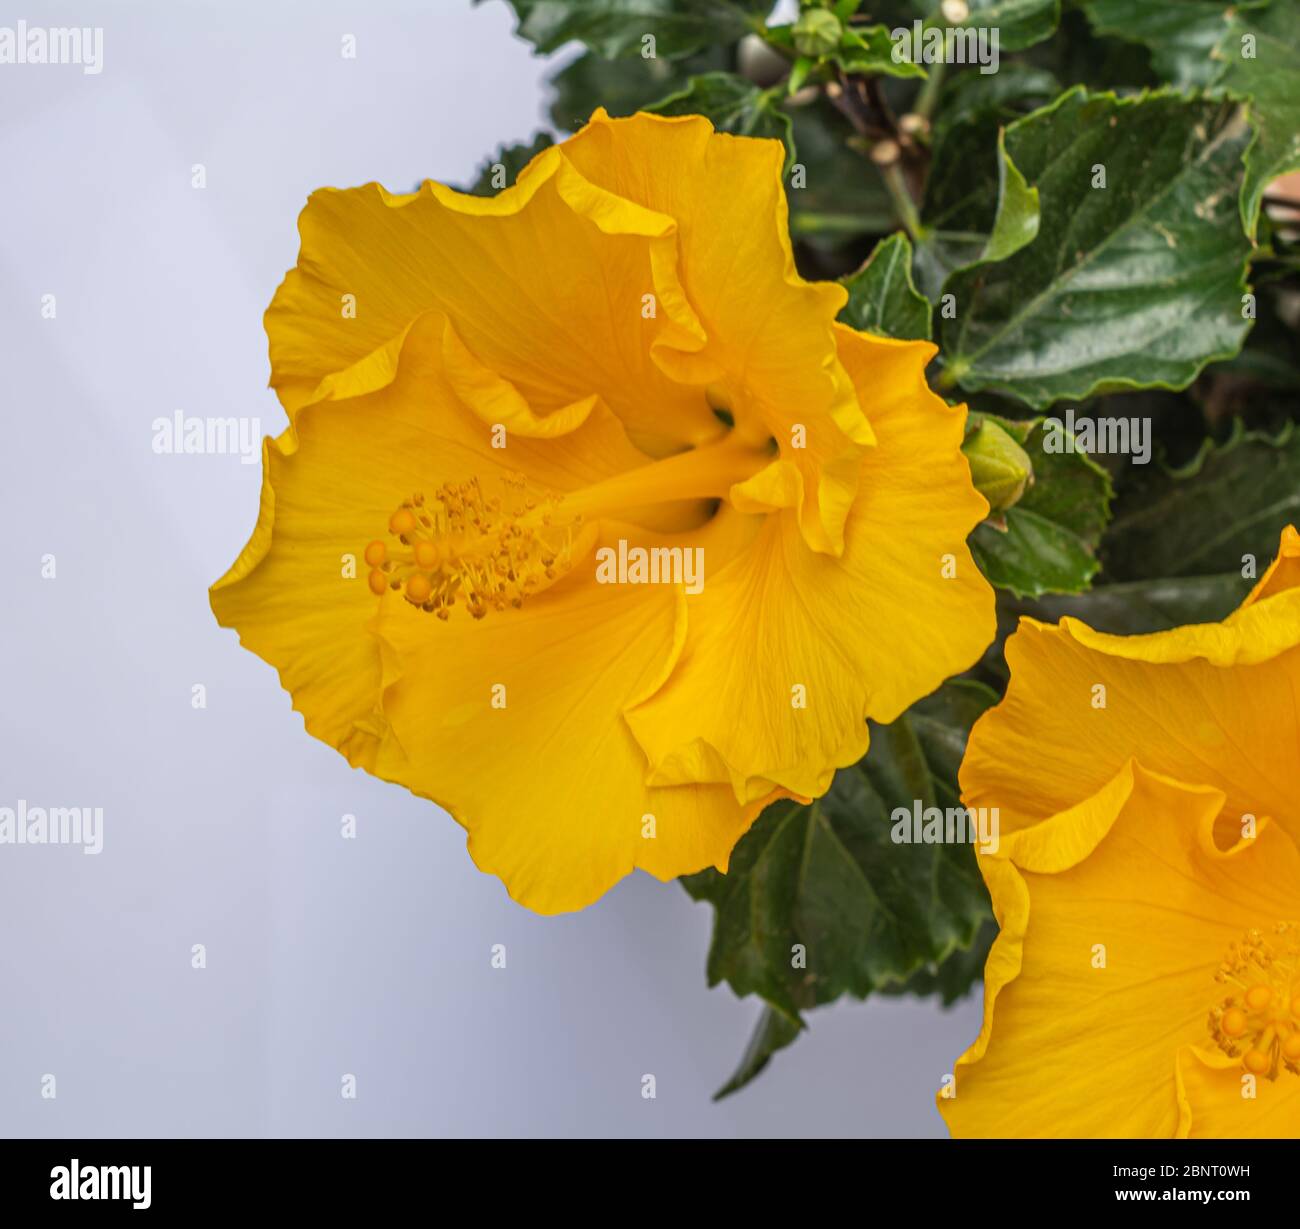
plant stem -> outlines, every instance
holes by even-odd
[[[920,219],[914,202],[902,174],[899,161],[895,160],[879,168],[887,191],[899,220],[911,239],[915,241],[920,238],[922,229]]]
[[[926,119],[930,118],[938,99],[946,71],[946,62],[941,60],[929,66],[929,72],[918,94],[912,112]]]

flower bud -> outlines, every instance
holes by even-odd
[[[992,513],[1000,513],[1015,505],[1033,479],[1032,463],[1026,452],[1009,433],[986,417],[967,438],[962,449],[968,459],[974,485],[988,501]]]
[[[825,9],[810,9],[805,11],[794,25],[792,32],[795,48],[803,56],[818,57],[830,54],[839,46],[843,31],[842,25],[834,13]]]

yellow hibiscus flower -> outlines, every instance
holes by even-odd
[[[511,188],[482,199],[433,183],[400,197],[377,186],[315,192],[300,219],[301,253],[266,314],[273,383],[291,426],[265,445],[261,512],[250,543],[210,594],[216,618],[277,669],[308,729],[360,767],[438,802],[468,829],[470,856],[527,906],[545,913],[581,908],[637,866],[663,879],[727,862],[730,850],[764,804],[779,796],[815,797],[867,748],[866,716],[886,721],[976,659],[993,634],[993,599],[963,543],[986,510],[960,451],[964,414],[929,392],[923,373],[935,347],[864,335],[836,323],[845,290],[798,277],[788,239],[780,143],[719,135],[700,117],[611,119],[599,110],[579,135],[536,156]]]
[[[1012,680],[1002,703],[976,723],[959,779],[967,806],[999,806],[1004,834],[997,853],[979,859],[1001,929],[985,968],[984,1027],[938,1096],[938,1106],[956,1136],[1145,1137],[1294,1137],[1300,1126],[1300,535],[1288,527],[1277,558],[1240,608],[1221,623],[1128,637],[1103,635],[1068,617],[1055,628],[1025,619],[1006,645]]]

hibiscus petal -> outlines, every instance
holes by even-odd
[[[1174,1136],[1182,1113],[1176,1069],[1183,1046],[1208,1046],[1207,1013],[1223,992],[1213,978],[1225,949],[1249,930],[1294,917],[1300,902],[1300,852],[1280,827],[1264,824],[1256,838],[1225,852],[1214,841],[1212,829],[1225,797],[1216,789],[1183,784],[1130,761],[1091,798],[1038,824],[1003,837],[999,851],[979,859],[1001,929],[986,967],[984,1020],[980,1036],[954,1067],[956,1097],[938,1096],[938,1106],[955,1136]],[[1260,1092],[1261,1099],[1282,1096],[1273,1084]],[[1104,953],[1104,967],[1096,967],[1098,944]]]
[[[687,641],[678,665],[661,690],[628,713],[628,721],[650,760],[656,783],[680,783],[714,763],[713,780],[729,780],[743,801],[777,784],[800,796],[816,796],[827,788],[835,768],[856,761],[867,749],[866,718],[891,722],[914,700],[975,662],[994,634],[994,599],[965,546],[966,537],[988,508],[970,483],[968,465],[960,450],[964,415],[928,391],[923,370],[934,349],[926,344],[885,341],[839,331],[846,367],[864,394],[870,389],[876,445],[861,458],[860,494],[845,523],[845,551],[838,557],[809,551],[790,514],[768,515],[753,542],[718,571],[710,568],[702,593],[687,600]],[[807,706],[795,704],[799,685]]]
[[[1249,606],[1262,599],[1300,586],[1300,534],[1294,526],[1288,525],[1283,530],[1280,541],[1278,554],[1243,603],[1243,608]]]
[[[601,586],[588,574],[575,572],[516,611],[475,624],[462,618],[433,629],[399,600],[387,600],[378,628],[401,667],[386,689],[383,706],[403,755],[390,766],[382,758],[375,770],[438,802],[468,829],[468,852],[481,870],[500,876],[514,900],[547,915],[585,907],[638,866],[664,880],[714,864],[725,870],[731,849],[768,798],[742,808],[727,787],[702,785],[652,789],[644,784],[645,758],[620,715],[623,707],[656,682],[679,651],[683,625],[677,590],[654,586]],[[504,707],[492,707],[493,687],[504,686]]]
[[[392,195],[377,185],[315,192],[300,218],[301,252],[266,313],[274,386],[291,414],[313,395],[321,379],[351,366],[398,337],[421,312],[438,309],[452,317],[464,349],[513,386],[540,418],[592,396],[601,397],[655,453],[716,436],[720,428],[700,388],[670,381],[650,357],[660,337],[681,341],[700,328],[679,294],[672,311],[645,316],[645,296],[655,292],[673,244],[673,221],[582,183],[554,148],[538,156],[513,187],[492,198],[468,196],[429,181],[416,194]],[[352,295],[353,316],[345,313],[344,295]]]
[[[1207,1053],[1198,1047],[1188,1047],[1179,1053],[1177,1070],[1180,1095],[1180,1116],[1177,1133],[1179,1138],[1296,1138],[1300,1131],[1300,1079],[1285,1076],[1271,1085],[1257,1079],[1252,1085],[1243,1083],[1244,1073],[1240,1063],[1219,1052]],[[1243,1095],[1253,1087],[1254,1095]]]
[[[707,345],[676,351],[661,346],[655,356],[667,372],[686,382],[714,382],[721,370],[723,390],[739,430],[774,438],[783,456],[801,469],[806,493],[799,523],[811,548],[838,554],[858,474],[857,458],[874,437],[837,352],[834,323],[847,295],[838,284],[805,282],[795,271],[782,175],[784,152],[781,143],[717,134],[703,117],[666,118],[644,114],[613,120],[599,109],[585,128],[561,148],[563,157],[588,181],[676,222],[680,282],[707,335]]]
[[[1017,827],[1052,813],[1095,791],[1132,755],[1154,771],[1219,787],[1229,799],[1226,817],[1239,823],[1245,814],[1269,814],[1300,839],[1300,802],[1294,787],[1300,776],[1300,744],[1296,738],[1297,697],[1300,693],[1300,589],[1285,590],[1242,609],[1222,624],[1186,627],[1145,636],[1105,636],[1068,617],[1054,628],[1025,618],[1005,646],[1012,677],[1003,703],[976,722],[959,777],[967,805],[998,805],[1008,827]],[[1097,686],[1104,687],[1105,708],[1094,707]],[[1050,762],[1051,772],[1029,772],[1028,765]]]
[[[211,604],[220,624],[238,629],[243,644],[276,667],[310,733],[339,748],[353,764],[371,767],[387,726],[378,710],[381,675],[380,647],[369,629],[378,609],[361,563],[352,579],[343,576],[343,555],[359,560],[368,541],[382,535],[395,508],[415,492],[472,476],[506,476],[523,469],[540,489],[571,491],[644,463],[645,457],[631,446],[619,421],[601,407],[594,407],[572,433],[552,442],[516,437],[505,450],[491,447],[491,427],[457,398],[442,361],[448,322],[429,312],[403,334],[395,360],[384,349],[324,383],[320,399],[301,407],[294,427],[264,445],[263,491],[257,527],[235,564],[211,589]]]

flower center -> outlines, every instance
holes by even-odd
[[[368,544],[363,557],[371,569],[367,583],[377,596],[389,589],[400,590],[411,605],[446,620],[452,607],[462,600],[470,615],[479,620],[491,609],[519,608],[526,597],[547,588],[570,569],[584,534],[581,516],[557,525],[554,515],[555,497],[533,498],[521,474],[501,481],[502,493],[485,497],[479,478],[441,485],[430,500],[419,492],[403,502],[390,517],[388,528],[397,545],[376,539]]]
[[[471,616],[480,620],[490,610],[519,609],[525,599],[550,587],[590,551],[598,535],[596,521],[605,516],[631,513],[660,504],[725,497],[731,486],[746,479],[772,460],[771,452],[727,434],[710,443],[616,475],[577,491],[563,494],[530,491],[524,474],[515,473],[493,479],[497,490],[487,494],[479,477],[441,485],[430,499],[420,492],[404,500],[388,520],[389,540],[374,539],[365,548],[369,588],[378,597],[388,589],[399,590],[411,605],[446,620],[452,608],[462,601]]]
[[[1253,1074],[1274,1081],[1282,1069],[1300,1076],[1300,927],[1294,922],[1277,923],[1271,938],[1256,928],[1248,931],[1241,942],[1230,944],[1214,980],[1232,989],[1209,1013],[1209,1030],[1217,1046]]]

